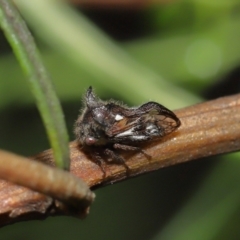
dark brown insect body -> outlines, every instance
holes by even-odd
[[[163,137],[177,129],[181,125],[180,121],[174,113],[163,106],[155,102],[149,102],[144,104],[139,107],[128,108],[113,101],[103,101],[96,97],[90,86],[86,93],[85,100],[85,107],[75,124],[75,130],[76,140],[85,148],[89,149],[91,154],[94,159],[101,167],[102,158],[100,152],[102,152],[115,162],[122,163],[127,168],[124,160],[120,155],[116,153],[115,149],[130,150],[134,150],[143,152],[140,147],[134,146],[138,143]]]

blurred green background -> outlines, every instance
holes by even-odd
[[[93,86],[97,94],[104,99],[112,98],[131,105],[139,105],[150,100],[157,101],[171,109],[187,106],[209,99],[240,92],[240,0],[186,1],[174,1],[164,4],[158,3],[139,9],[117,8],[82,8],[52,0],[36,0],[31,2],[24,0],[18,0],[16,3],[32,32],[54,83],[64,111],[70,136],[73,140],[73,126],[82,104],[82,96],[89,85]],[[69,217],[51,217],[43,221],[33,221],[18,223],[0,229],[0,239],[137,239],[169,240],[216,239],[240,239],[240,190],[239,186],[240,176],[239,153],[198,160],[160,170],[156,172],[97,190],[97,196],[88,217],[83,221]],[[45,131],[22,71],[2,33],[0,39],[0,76],[1,80],[0,91],[0,148],[28,156],[50,148]]]

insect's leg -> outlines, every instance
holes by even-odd
[[[126,163],[125,162],[124,157],[123,159],[120,155],[116,154],[113,150],[107,148],[107,149],[104,150],[104,153],[110,157],[111,159],[112,160],[116,162],[116,163],[120,163],[120,164],[124,165],[124,166],[126,170],[128,176],[130,171],[130,170]]]
[[[91,156],[93,161],[100,167],[103,173],[103,178],[107,177],[106,176],[106,173],[105,168],[103,164],[104,160],[103,159],[100,155],[98,151],[94,150],[93,149],[90,153]]]
[[[118,149],[130,151],[141,151],[143,150],[139,147],[138,147],[127,145],[116,143],[112,146],[116,149]]]
[[[143,150],[139,147],[127,145],[116,143],[112,146],[116,149],[119,149],[129,151],[136,151],[140,152],[145,155],[148,159],[151,159],[151,156],[149,155]]]

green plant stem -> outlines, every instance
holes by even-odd
[[[69,159],[68,136],[61,107],[48,73],[45,68],[41,60],[39,53],[31,35],[25,23],[21,17],[12,1],[8,0],[0,0],[0,24],[20,64],[27,76],[28,82],[35,99],[42,118],[52,147],[54,151],[54,156],[57,166],[65,169],[69,169]]]

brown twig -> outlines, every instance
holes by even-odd
[[[84,180],[91,188],[119,181],[129,177],[138,175],[172,165],[203,157],[240,150],[240,94],[226,97],[182,109],[175,112],[180,119],[182,123],[181,127],[175,132],[158,141],[150,143],[144,144],[143,148],[148,154],[152,156],[151,160],[147,159],[142,153],[131,154],[122,153],[130,170],[130,176],[126,175],[126,169],[123,165],[110,164],[106,163],[104,167],[106,172],[105,178],[100,167],[90,160],[88,155],[82,151],[75,141],[70,143],[71,165],[71,172],[78,177]],[[28,219],[33,218],[39,218],[39,215],[44,216],[53,215],[61,213],[57,208],[49,207],[49,198],[27,189],[2,180],[0,183],[0,217],[5,216],[4,221],[19,221],[24,214],[28,213]],[[32,158],[50,165],[54,165],[52,151],[47,150]],[[34,211],[38,213],[38,216],[34,215]],[[14,220],[11,216],[16,217]]]
[[[86,216],[89,207],[93,200],[95,195],[90,190],[86,183],[80,179],[69,173],[60,169],[50,167],[39,162],[4,151],[0,150],[0,177],[5,180],[12,182],[47,195],[46,199],[49,206],[53,205],[60,210],[69,212],[70,211],[77,216]],[[20,214],[21,215],[23,210],[16,203],[24,199],[19,199],[19,196],[14,195],[11,199],[10,206],[12,203],[16,205],[9,214],[10,217],[14,217]],[[0,196],[2,197],[9,193],[9,188],[4,188],[4,194]],[[34,204],[28,206],[29,209],[35,210]],[[2,204],[6,203],[4,197],[1,202]],[[61,201],[54,201],[51,197],[58,200]],[[0,213],[1,213],[4,208],[0,208]],[[35,193],[34,197],[39,194]]]

